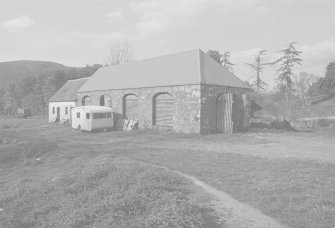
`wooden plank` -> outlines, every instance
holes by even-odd
[[[171,126],[173,125],[173,121],[174,107],[173,98],[168,94],[161,94],[163,95],[159,95],[156,99],[155,112],[155,123],[156,125],[167,126]]]

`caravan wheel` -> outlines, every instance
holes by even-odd
[[[78,132],[82,132],[81,125],[77,125],[79,126],[77,128]]]

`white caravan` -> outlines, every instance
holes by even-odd
[[[91,131],[101,129],[110,129],[114,127],[112,108],[104,106],[79,106],[81,107],[76,107],[71,110],[72,128],[74,128],[78,130]]]

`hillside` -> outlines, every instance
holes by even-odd
[[[25,78],[35,77],[44,74],[48,74],[59,71],[68,72],[78,70],[83,68],[70,67],[57,63],[44,61],[22,60],[18,60],[20,61],[0,62],[0,88],[5,88],[11,82],[15,83]]]
[[[60,64],[52,62],[40,61],[20,60],[22,61],[0,62],[0,112],[6,110],[8,114],[13,114],[18,107],[22,107],[24,103],[26,107],[33,107],[33,113],[40,113],[44,112],[49,99],[67,80],[80,78],[89,77],[98,69],[103,66],[98,64],[91,65],[87,65],[83,67],[70,67]]]

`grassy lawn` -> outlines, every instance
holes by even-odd
[[[282,223],[292,227],[323,228],[335,226],[335,146],[333,141],[334,131],[310,133],[291,133],[281,132],[232,135],[197,136],[145,130],[130,132],[77,133],[66,126],[51,125],[47,128],[34,128],[34,124],[29,122],[19,125],[23,127],[0,129],[0,137],[8,143],[0,145],[0,209],[0,226],[9,227],[104,227],[108,226],[121,227],[220,227],[214,213],[208,207],[209,197],[183,178],[167,171],[136,162],[136,160],[168,167],[196,177],[213,186],[226,192],[235,198],[258,209]],[[36,126],[46,125],[44,121],[34,120]]]
[[[18,131],[9,130],[0,132],[1,137],[5,138],[7,143],[0,146],[0,227],[126,227],[220,227],[225,226],[217,221],[214,213],[207,206],[208,196],[183,178],[172,173],[111,154],[98,153],[94,145],[67,144],[60,136],[64,130],[73,133],[69,128],[61,128],[56,127],[39,132],[34,129],[34,135],[30,130]]]

